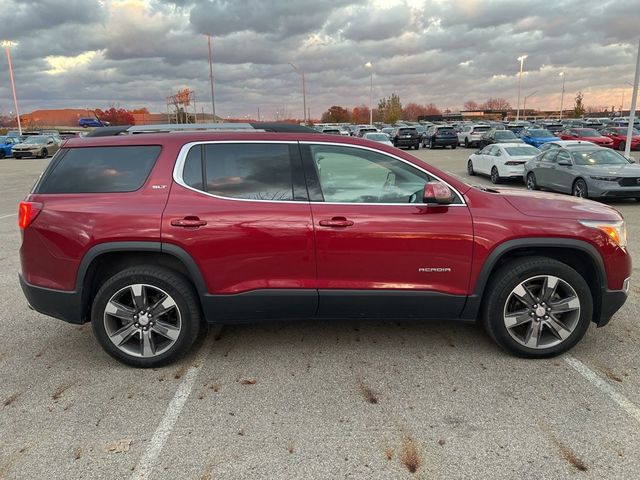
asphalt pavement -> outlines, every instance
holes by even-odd
[[[591,326],[584,340],[568,354],[554,359],[532,361],[515,358],[503,352],[475,325],[439,322],[287,322],[228,327],[201,340],[187,357],[163,369],[138,370],[121,365],[101,351],[88,325],[72,326],[29,310],[17,282],[19,237],[15,214],[18,203],[47,164],[47,160],[4,160],[0,160],[0,461],[0,479],[20,478],[109,479],[117,478],[190,479],[313,479],[317,478],[426,479],[556,479],[561,478],[636,479],[640,470],[640,325],[640,276],[635,266],[630,299],[605,329]],[[437,166],[466,180],[466,159],[473,150],[460,149],[411,152]],[[612,204],[627,217],[631,255],[640,259],[640,203],[623,201]],[[474,176],[473,183],[490,184],[488,180]]]

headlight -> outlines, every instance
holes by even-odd
[[[627,236],[626,223],[623,221],[618,221],[616,222],[606,221],[581,220],[578,222],[587,227],[598,229],[607,235],[611,241],[621,247],[627,247]]]
[[[611,176],[590,176],[590,178],[594,180],[605,181],[609,181],[614,182],[619,180],[619,177]]]

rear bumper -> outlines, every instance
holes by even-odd
[[[403,146],[412,146],[419,145],[421,141],[422,140],[418,137],[414,138],[399,138],[395,140],[396,145],[400,147]]]
[[[436,137],[434,141],[435,145],[440,146],[445,146],[456,145],[457,147],[458,141],[457,137],[447,138],[438,138]]]
[[[21,287],[29,305],[32,309],[40,313],[74,324],[81,324],[85,322],[82,313],[81,295],[74,291],[65,291],[49,289],[32,285],[26,282],[20,274],[19,279]]]

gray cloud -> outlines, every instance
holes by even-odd
[[[300,78],[287,63],[293,62],[306,72],[308,104],[315,117],[332,104],[351,106],[369,102],[369,72],[363,64],[373,62],[375,99],[397,91],[404,102],[435,103],[441,107],[457,108],[467,99],[482,101],[489,96],[503,96],[516,104],[518,55],[527,54],[522,92],[539,91],[526,105],[556,109],[561,86],[557,73],[566,71],[568,97],[583,89],[587,104],[618,102],[632,77],[640,16],[636,0],[533,0],[522,2],[499,0],[398,0],[390,2],[317,0],[301,3],[288,0],[131,0],[125,1],[106,0],[5,0],[0,16],[4,36],[19,42],[12,55],[22,110],[59,107],[100,107],[113,104],[164,111],[164,97],[180,88],[192,87],[202,108],[209,106],[206,32],[211,32],[213,39],[217,110],[224,115],[242,116],[260,111],[269,117],[282,108],[302,117]],[[13,109],[4,57],[0,61],[0,113]]]

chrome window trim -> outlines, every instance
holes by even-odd
[[[424,173],[448,186],[462,203],[446,205],[450,207],[467,207],[466,202],[462,194],[447,182],[423,168],[392,154],[366,146],[334,142],[303,141],[291,140],[211,140],[207,141],[195,141],[184,144],[179,151],[173,171],[173,181],[187,189],[209,197],[225,200],[264,203],[314,204],[320,205],[383,206],[395,206],[406,207],[427,206],[427,204],[417,203],[365,203],[343,202],[318,202],[312,201],[278,200],[250,199],[239,198],[222,196],[202,191],[187,185],[182,178],[182,174],[188,153],[191,148],[197,145],[220,144],[270,144],[309,145],[325,145],[340,146],[361,149],[385,155],[400,161]]]

